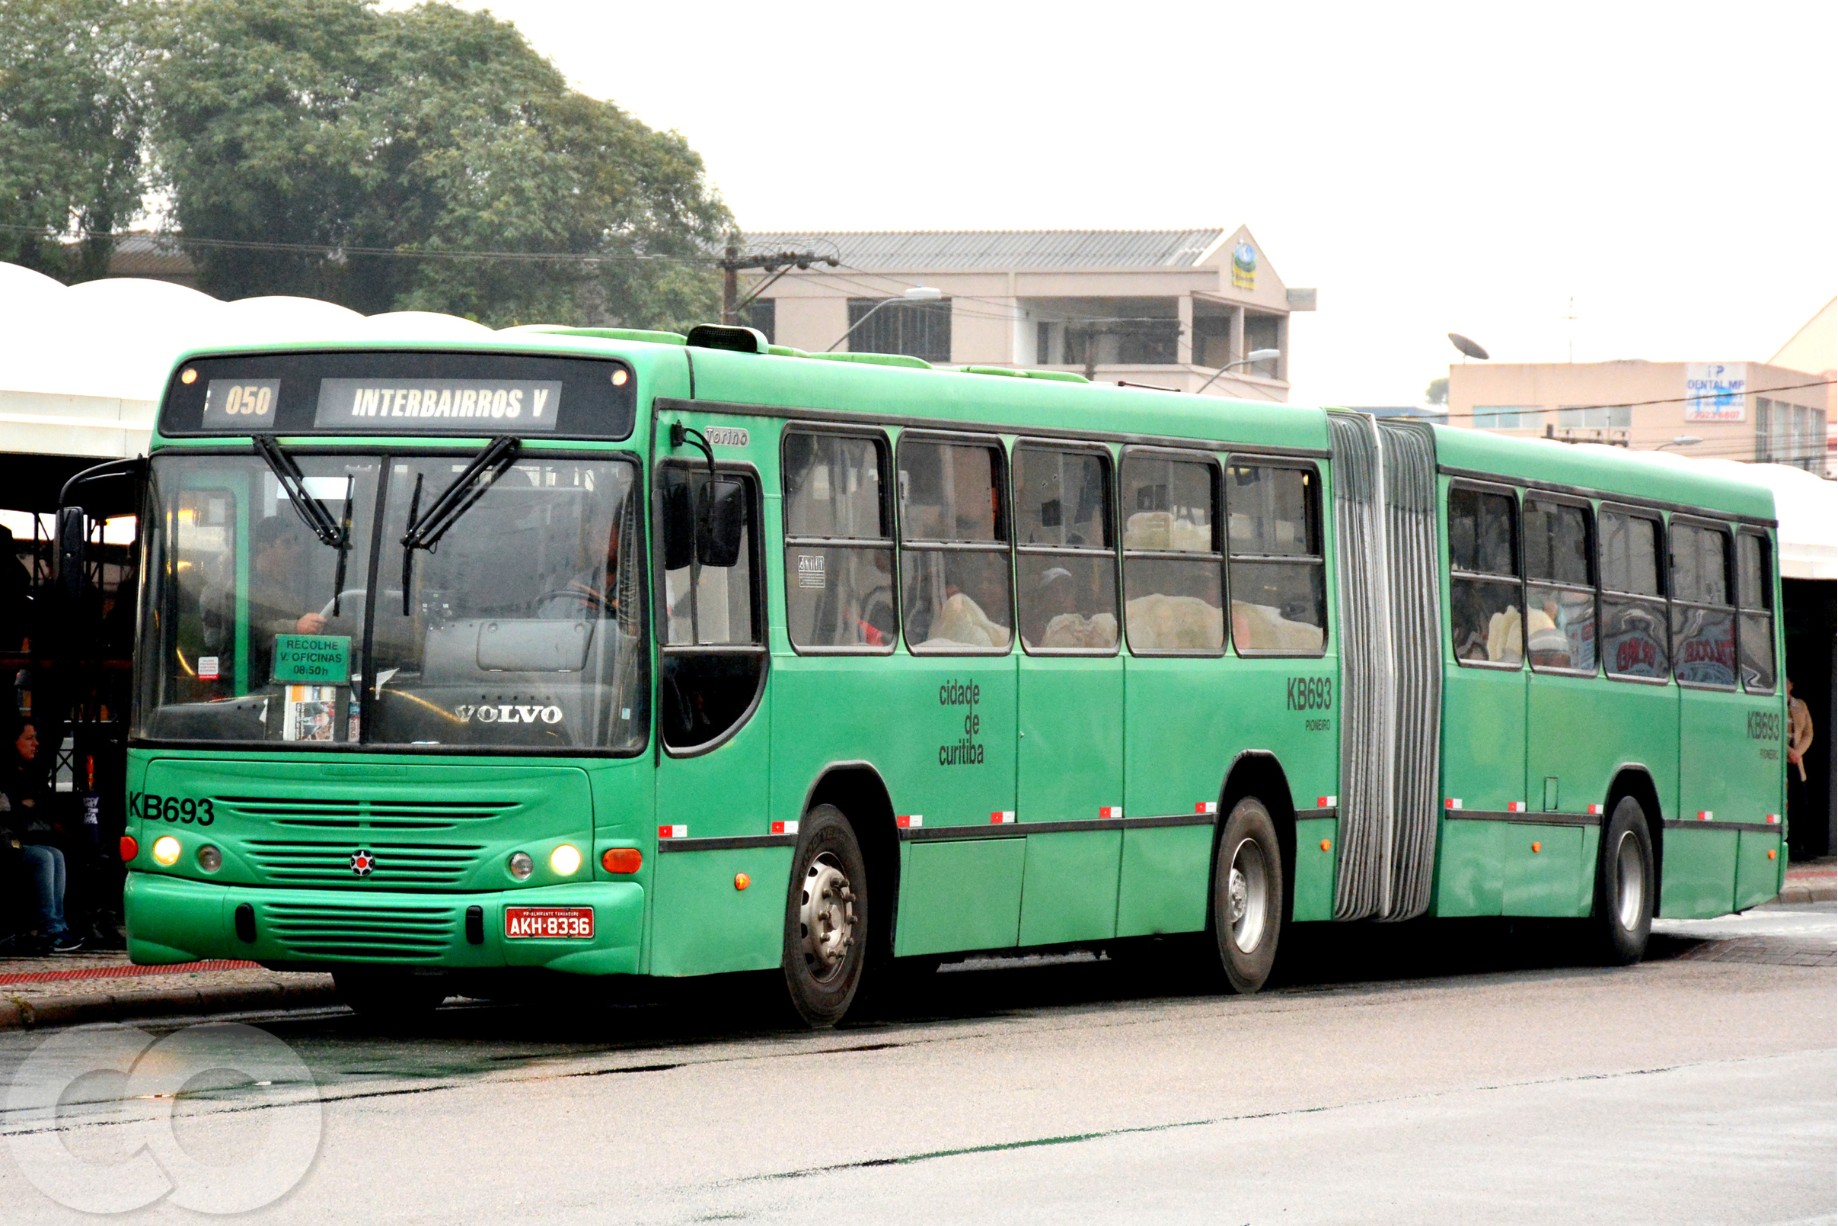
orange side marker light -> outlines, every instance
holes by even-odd
[[[643,861],[642,851],[635,848],[608,848],[602,855],[602,866],[608,873],[625,875],[636,873],[641,869]]]
[[[1327,839],[1323,839],[1320,843],[1320,847],[1321,851],[1326,852],[1330,851],[1331,847],[1331,841]]]
[[[1769,849],[1767,853],[1768,859],[1773,860],[1777,858],[1777,854],[1775,849]]]
[[[744,891],[750,886],[750,876],[743,872],[735,874],[734,883],[736,891]]]
[[[1541,853],[1542,845],[1538,840],[1531,843],[1531,849],[1534,854]]]

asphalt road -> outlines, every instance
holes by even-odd
[[[778,1030],[732,996],[745,983],[643,1005],[582,1001],[448,1007],[411,1034],[387,1034],[341,1012],[258,1020],[284,1047],[254,1032],[153,1029],[137,1036],[66,1033],[57,1049],[35,1035],[0,1042],[0,1216],[9,1222],[70,1220],[73,1209],[149,1203],[148,1220],[198,1220],[196,1212],[258,1203],[270,1220],[873,1221],[1543,1222],[1800,1222],[1838,1219],[1838,978],[1831,904],[1661,927],[1648,962],[1617,972],[1565,964],[1542,933],[1498,927],[1337,931],[1333,948],[1312,947],[1282,985],[1253,999],[1173,991],[1179,964],[1145,953],[1103,961],[1080,957],[946,968],[890,1019],[819,1035]],[[32,1099],[49,1085],[60,1106]]]

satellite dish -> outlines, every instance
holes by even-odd
[[[1488,360],[1490,355],[1481,345],[1466,337],[1452,332],[1447,334],[1450,341],[1464,356],[1479,360]]]

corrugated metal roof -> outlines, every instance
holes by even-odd
[[[745,234],[744,243],[749,251],[808,250],[837,257],[848,267],[878,271],[943,271],[1191,267],[1228,233],[1222,229],[1140,231],[1074,230],[1058,231],[800,232],[765,232]]]

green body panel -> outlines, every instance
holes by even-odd
[[[1014,947],[1018,940],[1022,881],[1028,840],[1019,838],[911,842],[904,847],[900,920],[896,932],[895,954],[901,956]]]
[[[1524,672],[1462,667],[1451,663],[1445,671],[1445,705],[1442,729],[1442,794],[1444,801],[1457,800],[1463,812],[1503,813],[1525,799],[1526,723],[1526,684]],[[1504,903],[1504,844],[1497,830],[1475,831],[1474,827],[1496,827],[1499,823],[1449,817],[1446,807],[1439,850],[1440,881],[1434,913],[1447,916],[1501,914]]]
[[[660,853],[653,876],[654,904],[653,938],[648,973],[659,976],[678,976],[774,968],[780,965],[792,852],[789,846]],[[739,874],[745,874],[750,884],[744,890],[736,887]]]
[[[1329,818],[1298,820],[1296,824],[1297,847],[1291,915],[1298,922],[1332,919],[1339,849],[1338,820]]]
[[[1119,937],[1195,932],[1206,926],[1214,837],[1213,826],[1200,825],[1124,830],[1116,930]]]
[[[1772,832],[1745,830],[1739,832],[1735,909],[1742,910],[1774,900],[1781,891],[1781,866],[1786,862],[1786,851],[1783,839],[1778,829]]]
[[[1436,887],[1430,914],[1441,916],[1495,916],[1503,914],[1503,868],[1511,827],[1504,823],[1445,818],[1440,823],[1437,844]]]
[[[1703,918],[1729,913],[1735,892],[1738,830],[1718,830],[1712,822],[1687,824],[1667,829],[1658,913],[1671,918]]]
[[[1102,940],[1115,936],[1122,830],[1033,834],[1022,840],[1026,847],[1019,944],[1026,946]]]
[[[1510,824],[1502,823],[1506,853],[1501,894],[1501,913],[1514,916],[1581,917],[1589,912],[1588,888],[1593,878],[1583,854],[1583,830],[1577,827]]]

